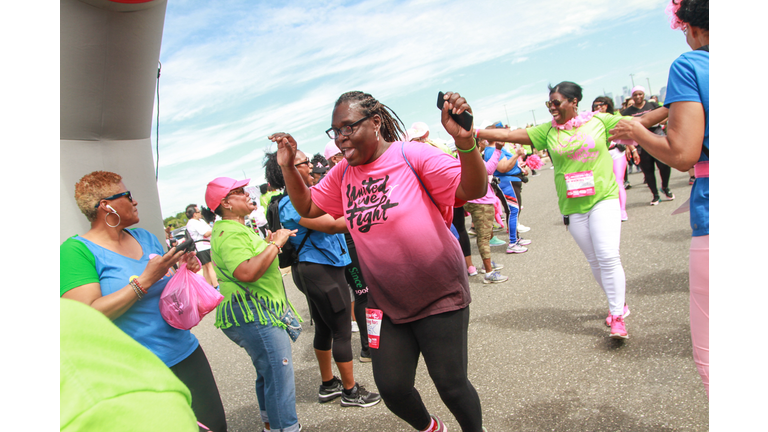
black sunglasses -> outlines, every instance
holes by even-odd
[[[553,105],[556,107],[554,108],[559,108],[562,103],[567,102],[556,99],[551,101],[546,101],[545,104],[546,107],[549,108]]]
[[[129,199],[129,201],[133,202],[133,199],[130,191],[126,191],[126,192],[119,193],[106,198],[101,199],[95,206],[95,208],[98,208],[101,201],[104,200],[111,201],[119,198],[125,196]]]
[[[342,126],[341,129],[334,128],[332,127],[327,130],[326,133],[330,139],[335,139],[341,136],[348,136],[352,134],[356,125],[370,117],[371,116],[366,116],[348,125]]]

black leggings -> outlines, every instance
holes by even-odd
[[[169,369],[189,388],[192,398],[192,409],[198,421],[208,427],[212,432],[227,432],[227,424],[224,410],[217,386],[208,361],[202,347],[200,345],[186,358]]]
[[[344,275],[344,268],[306,262],[301,262],[292,266],[292,276],[295,284],[306,296],[309,300],[310,312],[315,324],[315,332],[313,346],[316,350],[324,351],[333,350],[332,355],[335,362],[340,363],[352,361],[350,299],[348,288]]]
[[[368,286],[365,282],[354,243],[350,235],[345,232],[345,238],[351,262],[345,269],[345,277],[348,284],[352,288],[355,303],[354,310],[355,319],[358,324],[361,346],[363,350],[369,350],[366,320],[366,314]]]
[[[465,215],[463,206],[461,207],[454,207],[453,218],[453,224],[459,235],[459,241],[462,251],[464,257],[471,256],[471,247],[469,237],[466,229],[465,222]]]
[[[416,321],[403,324],[393,324],[385,314],[382,321],[380,337],[380,349],[371,349],[374,378],[378,389],[385,403],[390,410],[417,430],[424,430],[430,424],[430,416],[418,392],[414,387],[416,371],[421,352],[429,373],[441,398],[459,423],[463,432],[479,432],[482,427],[482,414],[480,401],[476,391],[467,377],[467,334],[469,318],[469,306],[463,309],[430,316]]]
[[[647,184],[654,196],[659,196],[659,191],[657,185],[654,169],[654,164],[658,167],[662,185],[664,189],[668,188],[671,169],[669,166],[659,161],[643,149],[640,154],[640,167],[644,175]]]

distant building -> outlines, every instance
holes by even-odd
[[[665,99],[667,87],[665,86],[659,90],[659,101],[662,105]]]
[[[622,92],[624,99],[625,99],[631,96],[630,90],[627,86],[623,87],[623,94]]]
[[[625,99],[623,96],[619,95],[614,98],[614,105],[615,109],[621,109],[623,103]]]

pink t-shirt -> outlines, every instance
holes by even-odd
[[[380,309],[396,324],[410,322],[432,315],[462,309],[471,301],[465,262],[459,243],[445,224],[452,216],[454,205],[464,205],[454,197],[460,181],[461,168],[458,160],[431,146],[412,142],[406,143],[394,142],[377,160],[369,164],[353,167],[344,160],[331,169],[321,183],[312,187],[312,200],[320,208],[335,218],[344,216],[358,254],[363,274],[369,288],[368,307]],[[402,145],[410,163],[440,207],[440,212],[429,198],[404,160],[401,149]]]

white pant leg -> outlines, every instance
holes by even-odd
[[[621,226],[619,201],[614,199],[600,201],[587,214],[574,214],[570,215],[569,231],[587,259],[594,277],[607,296],[610,311],[612,315],[622,315],[625,301],[625,274],[621,263],[619,251]]]

